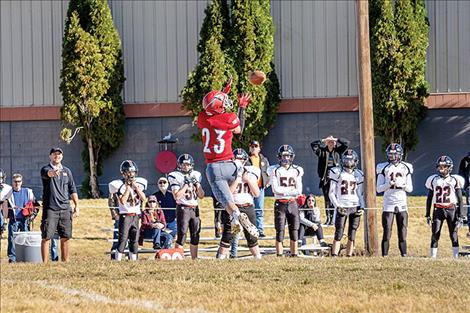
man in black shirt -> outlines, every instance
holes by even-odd
[[[49,241],[54,235],[57,230],[60,238],[61,252],[61,260],[67,262],[69,258],[69,240],[72,236],[72,215],[77,218],[79,213],[78,206],[78,196],[72,173],[69,168],[65,167],[61,164],[63,157],[63,152],[61,148],[51,148],[49,157],[51,162],[41,169],[41,175],[43,186],[43,214],[41,224],[42,239],[41,246],[41,250],[42,258],[44,263],[48,263],[48,247]],[[70,205],[70,197],[74,203],[73,211]]]
[[[313,151],[318,157],[318,166],[317,171],[320,179],[319,188],[321,188],[324,196],[326,214],[327,218],[326,223],[328,225],[333,225],[334,206],[332,204],[329,198],[330,183],[328,177],[328,171],[332,168],[340,165],[341,155],[348,149],[349,141],[345,139],[336,138],[331,135],[328,137],[311,142],[311,147]]]
[[[177,231],[176,224],[176,202],[173,195],[171,191],[167,190],[169,186],[168,181],[165,177],[160,177],[157,183],[157,186],[159,190],[152,194],[156,196],[156,197],[160,207],[163,209],[164,214],[167,225],[166,228],[172,230],[171,235],[176,239],[176,229]]]

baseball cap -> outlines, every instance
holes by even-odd
[[[157,202],[157,199],[155,195],[150,195],[151,196],[148,196],[147,200],[149,201],[147,202],[153,201]]]
[[[63,150],[62,149],[58,147],[55,147],[50,150],[50,154],[52,154],[56,152],[61,152],[59,153],[63,154]]]
[[[161,181],[168,183],[168,181],[165,177],[161,177],[158,179],[158,183],[163,182]]]
[[[257,140],[253,140],[250,142],[250,146],[251,146],[255,145],[256,147],[256,145],[259,146],[260,146],[259,142]]]

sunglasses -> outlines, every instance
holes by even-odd
[[[251,145],[250,147],[254,148],[258,148],[260,146],[258,145]]]
[[[20,181],[12,181],[15,183],[22,183],[21,179]]]
[[[157,184],[164,185],[168,183],[164,181],[163,181],[162,181]]]
[[[156,203],[156,201],[155,201],[151,200],[153,201],[148,201],[148,203]]]

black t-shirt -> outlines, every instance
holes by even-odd
[[[167,190],[164,195],[160,190],[156,192],[152,195],[155,195],[159,204],[161,208],[175,208],[176,206],[176,202],[171,192]],[[165,217],[167,223],[170,223],[174,221],[176,217],[176,211],[174,210],[163,210]]]
[[[65,210],[70,209],[70,197],[72,193],[77,193],[76,187],[73,178],[72,172],[67,167],[63,167],[58,177],[50,177],[46,174],[51,170],[55,170],[50,163],[41,169],[41,175],[43,186],[43,206],[45,209],[60,210]]]

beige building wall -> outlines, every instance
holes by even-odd
[[[327,97],[357,96],[356,67],[355,7],[353,1],[315,1],[300,0],[296,1],[272,1],[272,12],[276,28],[275,46],[275,61],[284,99],[295,99]],[[109,0],[116,26],[121,36],[123,48],[126,80],[124,92],[125,103],[154,103],[177,102],[187,76],[197,62],[196,47],[207,1],[203,0],[133,1]],[[20,1],[0,1],[0,103],[2,107],[59,106],[63,103],[59,91],[60,77],[62,36],[68,1],[48,0],[39,1],[24,0]],[[432,92],[470,92],[470,1],[426,1],[431,25],[427,75]]]

